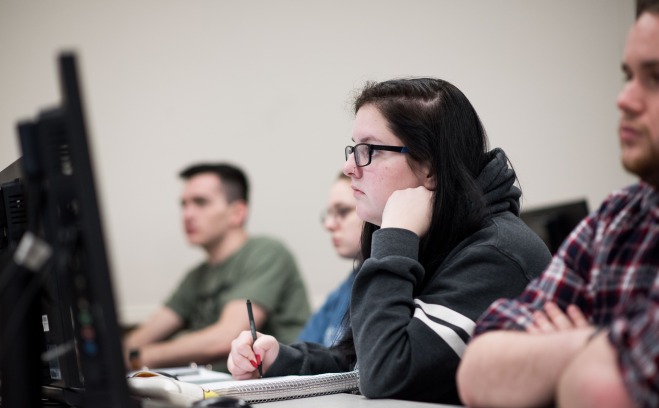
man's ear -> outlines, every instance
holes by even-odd
[[[231,208],[231,221],[234,226],[241,227],[245,225],[247,219],[248,213],[248,208],[247,203],[243,200],[236,200],[230,204]]]

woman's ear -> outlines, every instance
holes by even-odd
[[[436,180],[435,176],[431,174],[427,174],[426,179],[425,177],[424,187],[429,190],[431,191],[435,191],[436,189]]]
[[[433,171],[429,165],[425,165],[421,167],[419,174],[422,178],[421,183],[427,190],[434,191],[436,188],[436,178]]]

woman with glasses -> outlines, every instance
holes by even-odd
[[[358,262],[360,253],[360,238],[363,225],[363,221],[358,217],[355,211],[356,202],[351,187],[351,179],[342,172],[330,188],[327,210],[321,214],[321,221],[323,226],[331,235],[332,244],[338,256]],[[330,294],[321,308],[312,315],[298,337],[298,341],[315,342],[329,347],[333,345],[340,339],[342,322],[350,304],[350,294],[357,270],[353,270],[347,278]]]
[[[247,331],[234,340],[228,362],[229,369],[236,379],[256,378],[256,355],[266,376],[336,372],[359,369],[361,393],[370,398],[393,398],[459,404],[455,373],[478,316],[496,299],[520,294],[529,281],[538,275],[550,261],[550,254],[545,245],[518,217],[521,192],[515,185],[516,176],[501,148],[488,151],[486,135],[476,111],[461,91],[446,81],[429,78],[414,78],[367,84],[355,101],[354,146],[347,146],[344,173],[350,176],[358,216],[365,222],[362,235],[362,264],[354,282],[349,313],[350,327],[339,344],[329,349],[313,343],[279,344],[273,337],[259,334],[256,342]]]

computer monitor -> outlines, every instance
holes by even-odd
[[[29,274],[18,274],[12,266],[12,257],[26,228],[27,215],[25,195],[21,179],[20,158],[0,171],[0,323],[0,372],[6,372],[14,378],[26,378],[31,375],[20,364],[39,364],[38,356],[28,356],[25,361],[26,354],[41,347],[40,336],[41,331],[38,323],[39,311],[37,305],[21,305],[20,296],[30,285],[33,280]],[[9,386],[2,389],[2,406],[30,406],[39,401],[26,393],[39,392],[38,384],[36,386],[18,391]],[[21,320],[15,315],[18,308],[25,316],[32,316],[31,324],[21,324]],[[10,338],[21,338],[20,342],[8,343]],[[18,365],[18,369],[10,370]],[[5,389],[13,391],[7,393]]]
[[[73,404],[81,401],[82,377],[76,353],[72,352],[74,333],[70,310],[71,298],[64,289],[64,280],[55,278],[49,265],[44,265],[35,280],[28,277],[34,272],[21,267],[12,260],[25,230],[42,235],[44,224],[37,208],[28,209],[27,195],[33,196],[32,203],[39,205],[38,182],[26,184],[22,169],[22,157],[0,171],[0,218],[7,221],[1,222],[3,233],[3,244],[0,253],[0,288],[4,293],[2,306],[6,311],[0,321],[4,322],[2,331],[23,340],[19,345],[8,343],[9,351],[2,365],[12,377],[4,379],[11,386],[3,388],[4,406],[32,406],[19,392],[17,398],[12,391],[22,387],[12,387],[11,384],[37,383],[33,392],[38,395],[41,391],[41,385],[49,386],[61,396],[61,401]],[[44,362],[42,370],[35,370],[23,361],[25,353],[40,356],[50,356]],[[40,321],[35,332],[30,331],[30,325],[18,325],[9,321],[18,319]],[[31,281],[35,287],[29,299],[19,293],[28,290]],[[18,302],[31,302],[30,306],[16,308]],[[41,360],[37,357],[34,364],[41,364]],[[26,351],[17,351],[14,346]],[[33,189],[29,195],[27,188]],[[70,352],[62,352],[65,348]]]
[[[589,211],[587,203],[583,198],[578,200],[537,208],[530,210],[521,212],[520,217],[533,231],[537,233],[547,246],[552,254],[555,254],[564,240],[579,223],[584,218],[588,215]]]
[[[20,159],[18,159],[0,171],[0,258],[5,258],[11,251],[15,249],[23,234],[27,227],[27,211],[25,198],[25,194],[21,180]]]
[[[129,394],[111,278],[96,190],[92,162],[84,117],[75,54],[65,53],[59,56],[58,63],[62,100],[59,106],[40,112],[36,118],[19,123],[18,130],[22,154],[22,166],[23,180],[27,187],[30,210],[28,214],[29,224],[35,226],[31,232],[46,242],[53,254],[37,273],[43,275],[46,303],[41,322],[44,328],[46,376],[44,384],[47,395],[81,407],[132,407]],[[5,387],[13,382],[3,365],[3,408]],[[41,364],[31,368],[39,373],[45,367]]]

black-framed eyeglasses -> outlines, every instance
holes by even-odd
[[[371,162],[373,151],[380,150],[402,153],[408,153],[409,149],[404,146],[396,146],[378,145],[361,143],[353,146],[345,146],[345,157],[347,162],[350,154],[354,154],[355,163],[357,167],[364,167],[370,164]]]
[[[329,208],[321,213],[320,220],[323,225],[328,219],[332,219],[336,221],[343,221],[349,214],[355,210],[355,207],[349,207],[340,206],[333,208]]]

